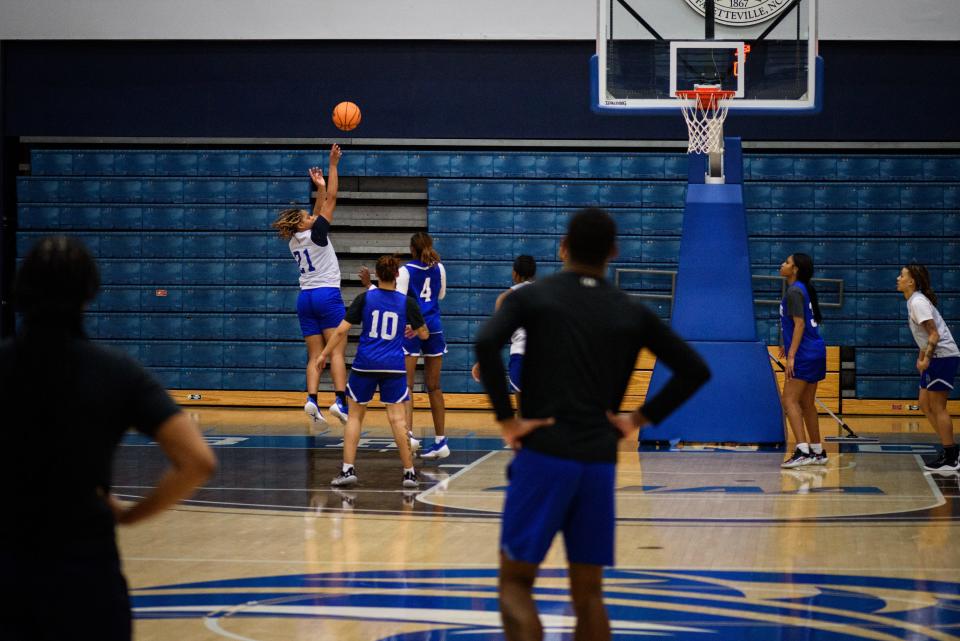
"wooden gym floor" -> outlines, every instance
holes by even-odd
[[[449,412],[448,418],[453,454],[445,460],[418,464],[424,479],[418,491],[402,491],[399,465],[382,410],[369,411],[357,464],[361,485],[348,491],[333,491],[328,483],[339,467],[342,430],[338,423],[312,435],[300,410],[191,409],[221,461],[217,475],[188,503],[142,525],[121,529],[119,538],[134,605],[137,640],[385,640],[404,641],[501,639],[496,593],[497,544],[505,465],[509,461],[489,412]],[[618,474],[617,566],[608,571],[605,586],[615,639],[646,637],[717,640],[960,639],[960,474],[924,474],[918,456],[933,453],[934,435],[916,418],[846,417],[855,430],[880,436],[880,444],[828,446],[831,459],[825,469],[780,470],[783,452],[772,449],[687,447],[674,451],[638,451],[636,442],[622,444]],[[565,582],[563,545],[552,548],[535,589],[549,639],[572,639],[572,619]],[[162,455],[147,439],[130,434],[117,454],[114,490],[122,497],[141,496],[164,467]],[[416,413],[420,434],[430,425],[429,413]],[[825,435],[836,433],[832,419],[820,418]]]

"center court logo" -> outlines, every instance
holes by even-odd
[[[951,638],[944,630],[960,625],[960,583],[843,575],[716,571],[613,569],[605,572],[605,594],[614,638],[622,641],[647,636],[694,641],[751,641],[758,638],[803,639],[822,641],[925,639]],[[503,638],[498,611],[495,568],[283,575],[161,586],[138,590],[132,596],[136,618],[198,618],[209,628],[235,638],[246,638],[245,628],[262,629],[255,619],[335,620],[377,625],[382,641],[499,640]],[[534,592],[545,629],[553,639],[573,639],[573,619],[564,569],[543,569]]]
[[[715,0],[715,18],[717,23],[732,26],[746,26],[761,23],[772,19],[791,5],[791,0]],[[705,0],[687,0],[685,1],[701,15],[705,15]]]

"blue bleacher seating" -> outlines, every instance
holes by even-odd
[[[261,368],[265,367],[266,355],[266,344],[258,342],[233,342],[225,344],[223,355],[223,361],[224,367],[231,368]]]
[[[518,181],[514,183],[513,198],[514,204],[521,206],[547,206],[552,207],[557,205],[557,199],[558,183],[545,181]]]
[[[945,233],[944,221],[949,217],[940,211],[927,211],[925,212],[901,212],[899,216],[900,218],[900,227],[904,232],[912,237],[919,236],[941,237],[943,235],[950,235]]]
[[[470,315],[470,298],[469,291],[465,289],[453,288],[448,288],[445,299],[441,302],[443,314],[458,315]]]
[[[514,231],[514,209],[482,208],[484,209],[474,209],[470,220],[469,231],[475,234],[512,234]]]
[[[496,263],[485,262],[467,266],[468,272],[467,277],[460,280],[454,280],[448,264],[448,281],[460,285],[468,285],[472,287],[500,287],[505,289],[511,285],[512,263],[504,262]]]
[[[685,206],[685,201],[686,183],[648,183],[643,185],[643,207],[664,207],[671,208],[675,207],[679,208]]]
[[[579,157],[577,174],[579,178],[587,179],[592,178],[604,179],[613,178],[618,179],[622,177],[622,157],[618,154],[584,154]]]
[[[185,266],[189,271],[189,264],[183,262],[160,259],[141,259],[141,284],[163,288],[167,288],[180,285],[184,282],[183,277]],[[188,276],[192,273],[188,271]]]
[[[279,153],[263,151],[255,151],[253,152],[243,152],[239,154],[238,165],[238,172],[240,176],[278,176],[282,175],[282,155]]]
[[[516,186],[513,182],[501,181],[491,181],[487,182],[474,182],[469,184],[470,204],[477,206],[509,206],[514,204]]]
[[[847,299],[850,303],[849,307],[855,306],[855,316],[860,318],[889,319],[905,318],[905,305],[903,297],[892,294],[858,294]]]
[[[92,305],[99,311],[140,311],[140,292],[138,288],[123,286],[111,286],[102,288]]]
[[[151,338],[155,337],[155,323],[146,323],[147,317],[142,318],[138,313],[99,313],[94,315],[88,314],[88,316],[98,316],[97,329],[97,337],[101,339],[126,339]],[[170,338],[179,338],[178,334]]]
[[[268,190],[269,183],[265,180],[260,180],[248,178],[227,181],[227,186],[225,200],[227,203],[250,204],[264,204],[270,201]]]
[[[141,343],[139,357],[143,364],[149,367],[177,367],[181,366],[181,354],[182,344],[176,341],[151,341]]]
[[[837,321],[829,320],[819,327],[821,335],[827,344],[832,345],[855,345],[857,325],[859,324],[855,321]]]
[[[514,242],[513,251],[514,256],[524,254],[532,256],[538,261],[555,259],[558,254],[559,238],[554,237],[536,236],[521,236]]]
[[[264,322],[265,336],[271,339],[294,339],[299,340],[302,336],[296,313],[291,312],[280,314],[266,314]]]
[[[445,269],[448,284],[456,283],[458,285],[470,283],[473,263],[468,261],[461,261],[459,257],[454,257],[450,260],[444,258],[443,262]]]
[[[91,179],[76,179],[68,182],[76,191],[71,191],[71,202],[92,202],[96,200],[92,195],[94,191],[98,193],[99,201],[106,203],[137,203],[143,201],[143,181],[135,178],[104,178],[99,180]],[[61,198],[64,196],[61,190]]]
[[[134,292],[139,294],[139,309],[143,311],[164,312],[178,312],[182,309],[187,292],[178,288],[146,288]]]
[[[223,388],[227,390],[260,390],[264,388],[265,372],[261,369],[231,369],[224,369],[222,373],[223,383]]]
[[[474,289],[469,291],[470,311],[471,315],[489,315],[493,313],[496,299],[502,291],[502,289],[496,288],[489,288],[487,289]]]
[[[362,152],[346,153],[339,162],[338,169],[340,176],[367,176],[365,167],[366,163],[366,153]],[[325,172],[328,165],[328,152],[321,155],[318,161],[309,165],[309,167],[317,166],[323,168]],[[306,179],[307,173],[306,169],[301,173]]]
[[[766,210],[747,210],[747,230],[749,236],[764,236],[770,234],[770,220],[771,212]]]
[[[745,205],[748,209],[767,209],[771,208],[771,198],[772,186],[768,183],[746,183],[743,187],[743,194]]]
[[[517,253],[514,248],[515,238],[512,236],[488,236],[468,238],[470,245],[469,254],[457,253],[447,250],[445,254],[449,256],[466,257],[468,254],[471,259],[502,260],[512,260]]]
[[[99,256],[102,258],[121,258],[136,259],[141,256],[141,243],[142,237],[137,234],[109,233],[102,236],[100,243]]]
[[[642,237],[622,237],[618,238],[618,245],[619,253],[617,259],[618,263],[623,263],[627,266],[634,268],[639,268],[644,260],[643,255],[644,241]]]
[[[71,178],[69,179],[60,179],[60,186],[56,193],[56,201],[70,203],[95,203],[107,199],[102,198],[101,191],[104,187],[104,181],[109,185],[117,181],[106,179],[102,180],[93,178]],[[122,185],[118,193],[113,194],[112,202],[138,202],[137,188],[128,200],[124,198]],[[134,187],[139,186],[139,181],[134,181]]]
[[[141,261],[121,260],[101,260],[99,263],[101,283],[105,285],[136,285],[140,283]]]
[[[447,180],[432,180],[428,182],[428,199],[432,205],[471,205],[471,183]],[[510,200],[512,204],[512,193]]]
[[[444,152],[411,152],[408,161],[408,168],[411,176],[434,177],[450,177],[451,158],[449,153]]]
[[[644,179],[662,179],[666,177],[665,171],[666,157],[659,154],[636,154],[634,155],[624,155],[621,166],[621,177],[625,179],[643,180]]]
[[[199,153],[198,158],[198,170],[197,172],[199,176],[235,176],[239,175],[240,154],[238,152],[226,151],[209,151]]]
[[[923,158],[919,157],[892,157],[890,158],[882,158],[879,163],[879,178],[882,180],[924,180]]]
[[[265,288],[263,295],[264,299],[264,304],[266,311],[281,312],[291,311],[296,309],[297,298],[300,292],[299,287],[293,286]]]
[[[64,176],[72,175],[73,171],[73,154],[69,152],[62,152],[38,150],[31,151],[31,174],[37,176],[41,175]]]
[[[464,207],[449,207],[431,206],[428,210],[428,227],[432,233],[442,233],[446,232],[455,233],[462,232],[470,229],[471,219],[475,210]]]
[[[576,182],[563,182],[558,185],[556,194],[558,207],[577,207],[596,206],[600,199],[600,184],[595,182],[587,182],[580,181]]]
[[[286,391],[303,389],[305,382],[305,372],[301,369],[297,370],[285,369],[269,369],[264,372],[263,390],[282,390]]]
[[[112,174],[119,176],[150,176],[156,174],[156,169],[157,157],[155,152],[138,150],[139,151],[123,151],[114,153],[114,164]]]
[[[942,209],[944,205],[944,193],[942,185],[932,184],[916,184],[912,185],[903,185],[900,189],[900,206],[913,209]]]
[[[752,180],[790,180],[795,178],[795,160],[793,156],[754,156],[745,158],[745,174]]]
[[[239,310],[227,307],[225,301],[227,293],[223,287],[211,286],[190,286],[177,291],[182,293],[182,304],[185,312],[210,312],[231,314]],[[242,290],[230,289],[229,292],[246,291]]]
[[[161,385],[168,389],[182,389],[181,381],[186,377],[187,371],[176,368],[155,368],[151,371],[158,379]],[[220,389],[219,385],[214,385],[217,381],[209,381],[212,385],[198,385],[194,388],[203,389]]]
[[[500,178],[520,178],[518,177],[530,178],[538,176],[537,167],[537,158],[535,154],[517,153],[506,153],[493,156],[492,176]]]
[[[20,205],[17,211],[18,227],[22,230],[27,230],[31,229],[35,230],[48,229],[55,230],[61,227],[61,211],[64,211],[64,217],[68,220],[73,219],[70,215],[72,208],[65,208],[55,205]]]
[[[803,156],[795,159],[794,169],[796,178],[800,180],[834,180],[838,177],[837,158],[829,156]]]
[[[408,157],[406,152],[367,152],[365,162],[365,174],[375,176],[404,176],[408,175]]]
[[[857,213],[857,233],[861,236],[899,236],[901,231],[899,212],[883,211],[872,211],[866,210]]]
[[[494,158],[492,154],[467,152],[454,154],[450,157],[450,176],[455,177],[478,178],[484,178],[493,177]]]
[[[643,240],[643,258],[644,262],[675,264],[679,258],[679,249],[680,241],[676,239],[657,238]]]
[[[812,211],[796,210],[775,211],[770,212],[769,218],[770,232],[773,236],[784,235],[795,235],[804,236],[813,234],[814,224],[814,215]]]
[[[858,246],[856,241],[850,240],[837,239],[835,240],[820,240],[812,243],[812,255],[815,265],[824,265],[828,264],[843,265],[852,265],[857,264],[857,256]]]
[[[139,230],[142,226],[142,207],[131,206],[101,205],[98,209],[101,217],[99,228],[106,229],[129,230]]]
[[[130,316],[130,324],[139,324],[139,337],[144,339],[167,340],[179,340],[190,336],[185,336],[184,327],[187,321],[181,314],[146,313],[142,315],[122,315],[125,317]],[[107,322],[106,317],[101,324],[101,330]]]
[[[212,367],[197,367],[182,370],[179,383],[172,387],[183,389],[225,389],[223,386],[223,369]]]
[[[300,376],[303,376],[303,368],[306,363],[306,351],[302,343],[298,342],[287,341],[285,342],[271,342],[267,344],[264,354],[264,366],[268,368],[289,368],[300,367]]]
[[[776,208],[801,209],[811,209],[817,206],[816,199],[817,190],[814,185],[807,183],[799,183],[793,184],[785,183],[771,185],[771,207]]]
[[[222,282],[228,285],[267,285],[267,264],[259,259],[247,260],[207,261],[198,262],[200,266],[210,265],[210,269],[215,270],[219,275],[220,280],[215,282]]]
[[[467,343],[472,340],[470,334],[471,322],[470,318],[460,317],[443,318],[443,325],[444,337],[448,343]]]
[[[951,265],[955,270],[959,264],[960,266],[960,242],[954,241],[949,241],[942,244],[942,261],[944,265]]]
[[[110,175],[114,174],[115,153],[108,151],[81,151],[73,153],[73,175],[78,176],[96,176]]]
[[[163,206],[161,207],[143,207],[141,210],[141,227],[145,230],[179,230],[184,229],[184,222],[186,214],[185,208],[177,206]]]
[[[224,331],[224,325],[225,317],[220,314],[188,314],[183,317],[182,332],[182,338],[185,340],[217,340],[226,338]],[[236,338],[234,335],[228,338]]]
[[[898,209],[900,206],[900,185],[878,184],[868,184],[860,184],[857,188],[860,209]]]
[[[169,152],[158,152],[156,156],[155,174],[158,176],[197,176],[199,160],[197,153],[186,151],[171,151]]]
[[[857,242],[857,246],[855,251],[857,263],[868,267],[876,265],[897,265],[899,262],[899,241],[891,240],[872,239]]]
[[[603,207],[640,207],[644,205],[644,183],[609,182],[600,184],[596,203]],[[650,206],[661,206],[659,205],[651,204]]]
[[[441,256],[455,257],[459,259],[466,258],[471,256],[471,244],[472,238],[468,235],[438,234],[434,236],[434,244]]]
[[[225,339],[244,340],[264,340],[266,337],[266,319],[264,315],[244,314],[229,314],[224,317],[223,324],[223,335]]]
[[[678,236],[681,234],[684,214],[682,210],[648,210],[643,213],[641,229],[625,225],[621,217],[617,216],[619,234],[636,233],[641,230],[644,235],[674,235]]]
[[[837,178],[841,180],[875,180],[879,178],[879,159],[874,157],[840,157],[837,162]]]
[[[575,154],[567,154],[558,153],[554,154],[541,154],[536,157],[536,176],[542,178],[571,178],[579,176],[579,157]]]
[[[447,353],[444,357],[443,366],[445,370],[454,371],[469,371],[475,361],[475,357],[473,351],[473,346],[468,344],[449,344]]]
[[[186,368],[205,367],[219,368],[223,366],[223,354],[226,343],[207,341],[186,341],[182,343],[181,352],[181,365]]]
[[[924,179],[929,180],[946,180],[955,181],[960,174],[960,157],[941,157],[927,158],[923,160],[923,171]]]
[[[226,257],[226,235],[217,233],[195,233],[182,236],[182,255],[197,258],[222,258]],[[237,257],[233,247],[231,246],[230,257]],[[231,236],[232,241],[235,236]]]
[[[857,209],[859,205],[859,193],[858,189],[855,185],[837,184],[819,184],[814,187],[813,196],[813,200],[814,206],[818,209],[835,209],[839,210],[850,209]]]
[[[690,160],[688,154],[684,153],[680,154],[673,154],[665,156],[665,161],[664,170],[666,179],[679,180],[687,181],[689,173],[689,164]]]
[[[256,287],[244,287],[242,288],[227,288],[220,298],[222,307],[226,313],[245,312],[267,312],[266,288]],[[281,311],[276,301],[272,300],[271,305],[272,311]],[[210,300],[205,296],[203,300]]]
[[[149,178],[141,180],[141,196],[140,200],[145,203],[182,203],[184,198],[184,189],[183,180],[174,178],[163,177],[165,178]],[[127,200],[121,202],[136,202]]]
[[[309,180],[305,178],[303,179],[280,179],[268,181],[267,190],[267,202],[276,204],[280,206],[305,206],[309,201],[311,196],[312,186]]]
[[[855,354],[857,373],[859,375],[875,375],[892,374],[899,373],[901,356],[903,350],[883,349],[858,348]]]
[[[855,343],[858,347],[862,346],[866,347],[871,346],[895,346],[902,345],[901,338],[901,332],[902,322],[884,321],[866,321],[857,323],[855,338]]]
[[[470,372],[465,372],[443,371],[441,374],[441,385],[444,390],[455,391],[465,393],[483,393],[483,389],[480,383],[473,381]]]
[[[190,237],[173,234],[157,233],[143,236],[140,255],[146,258],[179,258],[185,256],[201,255],[191,251],[187,251],[186,248],[190,242]]]
[[[519,235],[534,234],[556,234],[565,232],[565,225],[561,225],[558,221],[558,211],[553,209],[539,208],[519,209],[515,209],[514,223],[514,233]]]
[[[827,211],[818,211],[814,213],[813,231],[815,235],[842,236],[848,235],[852,236],[858,234],[858,222],[859,216],[858,212],[838,210],[829,210]]]
[[[943,262],[942,241],[929,239],[931,240],[904,240],[900,242],[899,261],[900,265],[906,264],[912,262],[919,262],[935,269]]]

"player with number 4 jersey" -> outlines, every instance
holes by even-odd
[[[403,342],[407,325],[424,339],[430,335],[415,299],[396,291],[396,278],[400,263],[394,256],[381,256],[376,265],[379,286],[363,292],[354,299],[343,320],[336,329],[320,356],[319,365],[321,369],[329,356],[343,343],[351,326],[361,324],[359,344],[347,387],[349,410],[344,437],[344,450],[342,470],[330,483],[338,487],[354,485],[359,481],[354,466],[366,405],[373,397],[375,391],[379,388],[380,400],[386,405],[387,415],[404,466],[403,487],[413,489],[418,487],[418,479],[412,463],[412,454],[407,436],[404,402],[410,398],[410,390],[406,382]]]
[[[397,291],[404,294],[410,292],[415,295],[429,331],[428,339],[415,337],[404,342],[408,386],[413,389],[417,360],[422,355],[424,359],[424,378],[434,423],[435,439],[433,444],[421,453],[421,457],[427,459],[446,458],[450,453],[445,434],[445,407],[440,382],[443,356],[447,351],[442,326],[439,302],[446,295],[446,272],[429,234],[425,232],[417,232],[410,238],[410,249],[413,260],[402,266],[397,279]],[[407,404],[407,422],[411,443],[416,451],[419,444],[412,434],[413,404],[411,399]]]

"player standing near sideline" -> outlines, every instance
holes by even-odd
[[[297,313],[308,353],[306,376],[307,399],[303,409],[316,423],[324,421],[317,399],[321,370],[318,366],[319,355],[335,329],[344,317],[345,308],[341,293],[341,275],[336,254],[329,237],[338,190],[338,163],[342,154],[339,145],[331,146],[329,161],[329,186],[325,183],[321,168],[310,168],[309,174],[317,190],[317,196],[312,215],[303,209],[288,209],[281,211],[273,225],[282,239],[289,239],[289,248],[298,265],[301,291],[297,301]],[[346,370],[344,355],[346,342],[331,354],[331,373],[336,397],[329,410],[345,424],[347,420],[348,410],[345,396]]]
[[[786,357],[782,402],[797,444],[794,454],[780,465],[785,469],[808,465],[826,465],[828,458],[820,440],[819,421],[815,400],[818,382],[826,378],[826,347],[817,329],[822,320],[816,291],[810,281],[814,271],[813,259],[807,254],[796,253],[787,257],[780,267],[780,275],[787,280],[787,292],[780,305],[780,314],[783,342],[779,359]]]
[[[602,594],[602,567],[614,564],[614,480],[619,440],[647,424],[661,422],[709,378],[709,370],[700,357],[649,310],[605,280],[608,262],[616,255],[616,228],[611,216],[599,209],[584,209],[573,216],[560,247],[564,270],[511,293],[479,332],[476,347],[481,376],[506,440],[517,452],[508,469],[509,482],[502,522],[499,588],[500,605],[506,640],[517,641],[541,639],[543,634],[532,592],[538,569],[557,531],[564,531],[573,604],[577,620],[575,638],[605,641],[611,636]],[[616,415],[642,347],[649,347],[675,374],[661,390],[630,415]],[[526,329],[527,341],[522,374],[520,419],[512,411],[500,355],[501,346],[520,326]]]
[[[510,337],[510,358],[508,366],[508,380],[512,391],[518,395],[521,391],[521,378],[522,364],[526,341],[526,331],[522,328],[517,328]],[[514,284],[508,289],[500,294],[495,301],[495,311],[499,310],[506,296],[520,288],[533,282],[536,272],[536,260],[530,255],[518,255],[514,261],[511,276]],[[473,365],[471,373],[474,381],[481,382],[479,363]]]
[[[0,473],[7,495],[4,506],[5,525],[0,530],[0,639],[96,639],[104,641],[126,641],[132,637],[130,603],[115,536],[115,524],[129,525],[151,517],[192,494],[214,471],[217,461],[198,429],[155,378],[124,353],[89,341],[83,331],[83,312],[99,291],[99,274],[92,256],[78,240],[60,236],[43,238],[28,252],[15,278],[14,299],[22,318],[16,338],[0,342],[0,404],[5,428],[4,445],[8,454]],[[141,499],[133,503],[121,503],[111,494],[113,455],[125,432],[132,427],[154,440],[171,465]],[[44,421],[41,409],[50,404],[50,380],[55,380],[57,398],[70,408],[69,416]],[[37,595],[47,593],[52,585],[69,593],[54,605]]]
[[[407,324],[425,341],[430,335],[416,300],[395,290],[400,261],[396,257],[387,255],[379,257],[375,269],[379,281],[377,287],[366,290],[355,298],[342,321],[332,334],[319,359],[319,368],[323,367],[327,359],[345,340],[351,325],[362,323],[358,347],[347,386],[349,397],[349,415],[345,431],[342,470],[330,483],[335,486],[350,486],[358,482],[355,466],[356,453],[367,405],[378,387],[404,468],[402,482],[404,487],[417,488],[418,481],[407,436],[404,402],[411,396],[406,377],[403,347],[404,331]]]
[[[401,267],[396,285],[398,291],[403,294],[411,292],[415,295],[429,330],[429,336],[426,340],[416,337],[404,340],[403,348],[406,355],[407,384],[413,390],[417,360],[421,355],[424,360],[424,376],[436,435],[435,442],[421,454],[421,458],[428,459],[446,458],[450,453],[445,434],[445,405],[440,380],[443,356],[447,349],[442,328],[439,301],[446,296],[446,272],[434,247],[431,236],[426,232],[421,231],[413,234],[410,240],[410,251],[414,259]],[[411,446],[416,450],[420,444],[412,433],[413,413],[412,398],[406,402],[407,427]]]
[[[960,351],[950,331],[936,307],[937,297],[931,286],[929,272],[925,266],[913,263],[902,268],[897,280],[897,288],[907,300],[909,327],[920,350],[916,364],[920,374],[919,391],[919,406],[940,438],[942,450],[939,456],[931,461],[925,461],[925,469],[932,471],[953,471],[960,470],[957,445],[955,441],[951,416],[947,408],[947,402],[960,362]]]

